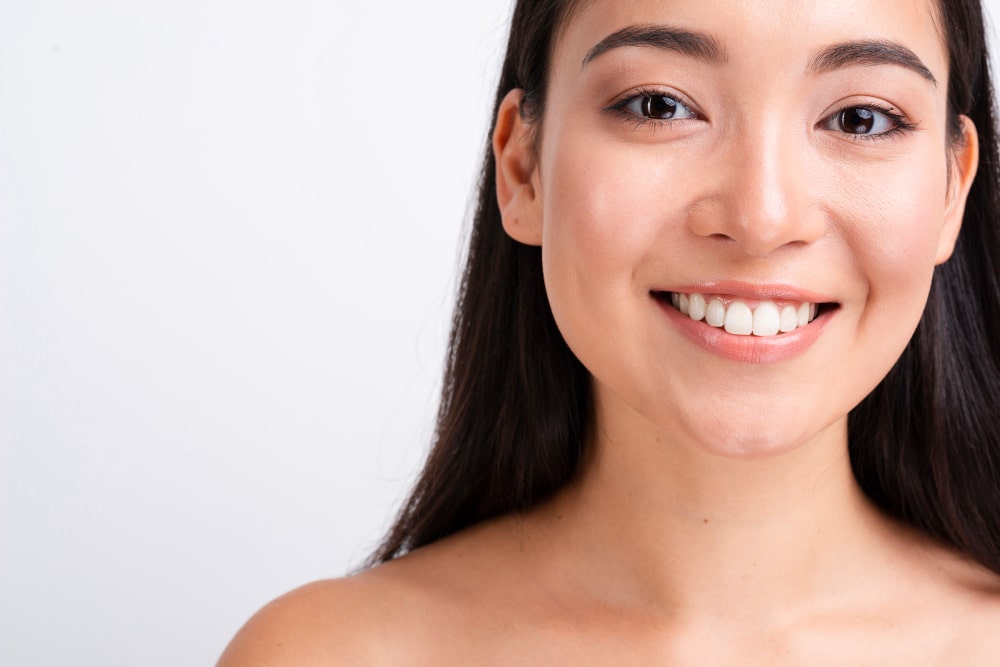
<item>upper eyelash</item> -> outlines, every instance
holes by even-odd
[[[912,131],[917,128],[917,124],[908,120],[906,116],[899,112],[875,103],[862,103],[864,104],[848,105],[840,108],[823,120],[823,124],[835,119],[847,109],[866,109],[876,111],[890,118],[896,126],[883,133],[871,135],[865,134],[852,134],[844,132],[840,132],[853,140],[866,141],[872,141],[890,138],[898,134]]]
[[[648,88],[639,88],[628,93],[604,109],[607,112],[619,114],[637,127],[651,123],[655,126],[677,122],[677,120],[690,120],[688,119],[657,119],[640,116],[626,110],[626,106],[632,101],[641,97],[667,97],[683,105],[692,111],[697,116],[701,117],[695,106],[683,96],[673,92]]]
[[[694,105],[684,97],[676,93],[650,88],[639,88],[622,97],[603,110],[607,112],[619,114],[637,127],[647,124],[655,126],[674,123],[675,119],[657,119],[640,116],[626,110],[626,106],[638,97],[647,97],[658,96],[667,97],[676,101],[691,110],[696,116],[700,116]],[[848,109],[861,108],[872,110],[882,114],[891,119],[895,125],[891,130],[877,134],[849,134],[845,132],[840,132],[853,140],[866,141],[871,141],[890,138],[898,134],[908,132],[917,128],[917,124],[908,120],[906,116],[883,105],[872,103],[866,103],[841,107],[834,113],[823,120],[824,124],[835,118],[844,111]]]

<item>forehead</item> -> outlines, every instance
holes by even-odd
[[[947,81],[947,50],[937,5],[934,0],[581,0],[570,3],[570,9],[555,43],[553,66],[566,59],[582,62],[591,48],[612,33],[636,25],[666,25],[709,35],[721,46],[726,61],[740,61],[747,52],[767,51],[773,60],[782,59],[787,66],[798,60],[808,60],[809,54],[833,44],[864,40],[888,41],[906,46],[924,62],[939,81]]]

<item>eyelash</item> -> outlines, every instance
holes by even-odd
[[[628,105],[641,98],[663,98],[670,99],[688,109],[693,114],[695,119],[701,119],[701,114],[695,109],[694,105],[676,93],[670,93],[660,90],[641,88],[613,103],[603,110],[617,115],[637,128],[650,124],[654,128],[668,126],[683,120],[690,120],[690,118],[676,119],[656,119],[638,115],[627,109]]]
[[[638,115],[626,108],[638,99],[656,97],[669,99],[686,108],[692,113],[694,119],[702,118],[701,114],[695,109],[694,105],[678,94],[660,90],[641,88],[605,108],[605,112],[614,113],[637,128],[649,125],[653,128],[669,126],[677,122],[692,119],[657,119]],[[845,112],[860,109],[876,112],[888,118],[894,125],[891,129],[875,134],[863,134],[851,133],[843,130],[837,131],[852,140],[865,141],[885,140],[915,130],[917,125],[909,121],[903,114],[881,105],[873,103],[845,106],[823,119],[819,125],[824,128],[837,122]]]
[[[866,104],[851,105],[841,108],[821,122],[822,127],[836,123],[845,112],[862,109],[878,113],[889,119],[895,125],[891,129],[875,134],[863,134],[851,133],[842,130],[838,133],[843,134],[853,140],[866,141],[872,141],[892,138],[895,136],[913,131],[917,127],[915,123],[910,122],[902,113],[875,103],[864,103]]]

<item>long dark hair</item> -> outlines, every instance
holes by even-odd
[[[993,102],[982,10],[979,0],[940,0],[942,26],[949,53],[948,124],[951,142],[962,141],[960,115],[970,116],[979,131],[980,167],[969,196],[962,230],[952,258],[936,270],[926,310],[912,340],[888,376],[849,415],[849,445],[853,469],[861,487],[882,510],[918,528],[1000,573],[1000,246],[997,156]],[[529,510],[567,484],[577,472],[587,438],[592,408],[589,375],[564,342],[551,313],[543,282],[540,248],[515,243],[503,230],[496,197],[493,154],[487,141],[473,226],[451,334],[434,444],[417,484],[390,531],[369,562],[383,562],[489,518]],[[518,0],[512,17],[509,40],[494,107],[494,123],[501,100],[512,88],[525,90],[522,112],[531,123],[543,116],[552,43],[580,0]]]

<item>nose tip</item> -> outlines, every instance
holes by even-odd
[[[822,210],[810,202],[808,177],[806,171],[790,150],[785,149],[776,141],[767,147],[732,156],[725,168],[719,170],[715,193],[712,199],[716,204],[702,214],[692,215],[692,231],[699,236],[728,239],[736,244],[749,256],[764,257],[784,246],[814,242],[826,231]]]

